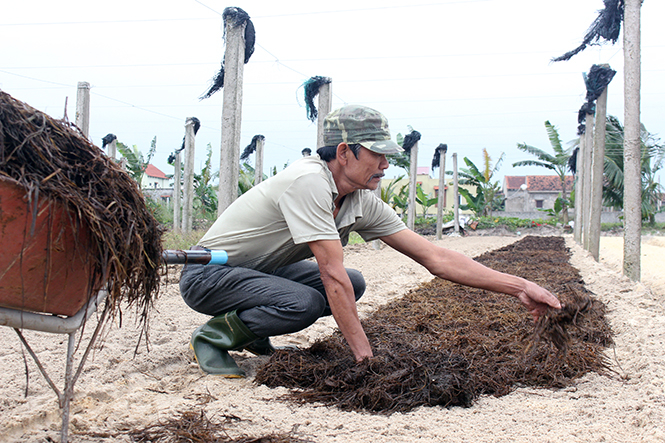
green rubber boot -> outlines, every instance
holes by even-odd
[[[287,346],[277,347],[273,346],[271,342],[269,336],[265,338],[260,338],[244,347],[244,351],[245,350],[258,356],[268,356],[272,355],[275,351],[280,350],[295,350],[299,349],[295,346]]]
[[[259,338],[253,342],[245,346],[244,345],[244,350],[248,351],[258,356],[268,356],[273,354],[277,350],[271,343],[269,337],[264,338]]]
[[[208,374],[219,375],[229,378],[239,378],[245,376],[245,372],[239,368],[227,351],[241,349],[259,338],[247,328],[237,315],[236,310],[213,318],[195,330],[191,338],[190,346],[194,351],[196,359],[201,369]]]

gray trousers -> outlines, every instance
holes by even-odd
[[[249,330],[260,337],[268,337],[290,333],[302,330],[314,323],[318,318],[331,314],[318,266],[314,261],[305,260],[280,268],[271,274],[245,268],[222,265],[204,265],[188,264],[183,268],[180,281],[180,290],[185,303],[197,312],[213,316],[236,310],[239,317]],[[347,269],[357,301],[365,291],[365,280],[360,272],[352,269]]]

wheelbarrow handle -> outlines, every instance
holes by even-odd
[[[224,264],[227,262],[228,258],[227,252],[222,250],[164,250],[161,257],[166,264]]]

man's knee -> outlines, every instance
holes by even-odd
[[[295,306],[293,306],[294,311],[299,312],[305,317],[307,317],[312,323],[321,316],[326,307],[327,303],[326,298],[319,292],[313,289],[303,294],[295,300]]]

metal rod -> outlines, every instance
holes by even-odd
[[[59,398],[62,411],[61,438],[61,443],[67,443],[68,439],[68,431],[69,421],[70,405],[73,394],[72,369],[74,362],[74,356],[76,336],[76,332],[69,333],[65,371],[64,389],[62,397]],[[87,346],[91,347],[92,343]]]
[[[27,350],[35,362],[39,370],[44,377],[47,383],[57,395],[58,399],[60,405],[62,401],[62,395],[60,391],[48,375],[45,369],[41,363],[39,359],[35,353],[29,345],[19,329],[13,328],[19,337],[20,340]]]
[[[51,333],[66,334],[76,331],[95,311],[108,294],[107,290],[100,290],[95,297],[91,298],[86,307],[83,308],[73,316],[64,318],[50,314],[36,313],[8,308],[0,308],[0,326],[8,326],[20,329],[27,329]]]
[[[162,257],[163,261],[167,264],[224,264],[227,262],[228,258],[226,251],[214,250],[163,250]]]

